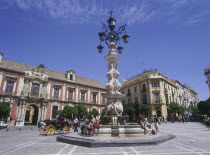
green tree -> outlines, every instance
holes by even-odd
[[[89,111],[88,116],[91,115],[89,116],[95,115],[93,116],[98,116],[99,114],[99,112],[95,109],[92,110],[94,111]]]
[[[210,98],[209,98],[205,101],[200,101],[197,106],[199,111],[199,114],[206,115],[210,115]]]
[[[134,105],[136,118],[138,118],[140,113],[140,105],[138,104],[136,104]]]
[[[194,108],[190,108],[190,112],[194,115],[195,115],[195,116],[199,114],[199,111],[197,107],[192,107]]]
[[[40,64],[36,67],[41,68],[45,68],[47,67],[43,64]]]
[[[105,116],[106,113],[104,108],[102,111],[102,114],[100,115]]]
[[[81,118],[86,115],[88,114],[87,109],[84,105],[80,104],[79,103],[76,107],[78,111],[78,115],[80,119]]]
[[[7,116],[8,118],[11,110],[11,109],[9,104],[2,102],[4,103],[0,103],[0,120],[3,119],[3,120],[7,120]]]
[[[57,114],[62,115],[66,115],[66,118],[69,119],[73,119],[73,117],[78,115],[78,111],[76,107],[74,107],[66,105],[63,110],[58,111]]]
[[[127,105],[125,108],[125,113],[129,116],[130,122],[132,120],[133,116],[133,115],[135,112],[135,108],[131,105]]]
[[[140,114],[147,114],[147,116],[150,110],[150,106],[146,104],[142,104],[140,105],[139,106],[139,110]]]
[[[177,113],[180,114],[182,114],[186,111],[188,110],[184,107],[179,105],[178,104],[178,109]]]
[[[170,103],[168,106],[171,113],[175,115],[175,114],[180,113],[180,108],[182,110],[178,104],[176,103]]]
[[[72,116],[77,116],[78,114],[78,110],[74,105],[74,107],[66,105],[63,110],[63,113],[67,115],[65,116],[69,119],[73,119]]]

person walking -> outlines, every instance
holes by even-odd
[[[160,117],[162,116],[158,117],[158,122],[161,126],[161,121],[162,117]]]
[[[172,117],[172,123],[174,123],[174,119],[175,119],[173,114]]]
[[[210,115],[207,120],[207,126],[210,131]]]
[[[184,116],[182,114],[182,121],[184,124]]]
[[[77,130],[78,126],[78,119],[76,115],[73,121],[74,123],[74,132],[78,132],[78,128]]]
[[[164,119],[165,125],[167,122],[167,117],[165,117]]]
[[[157,122],[159,122],[157,117],[155,115],[154,122],[154,126],[156,130],[157,135],[159,132],[159,123]]]

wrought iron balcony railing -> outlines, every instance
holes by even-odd
[[[1,94],[6,95],[10,95],[10,96],[14,95],[14,92],[13,92],[6,91]]]
[[[61,99],[57,96],[53,96],[53,100],[59,100]]]
[[[142,89],[141,92],[143,93],[147,91],[146,89]]]
[[[29,96],[34,97],[39,97],[39,93],[35,93],[31,92],[33,93],[29,93]]]
[[[67,101],[73,101],[73,99],[71,98],[67,98]]]

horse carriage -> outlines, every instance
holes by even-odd
[[[70,131],[70,127],[71,127],[69,123],[67,121],[61,120],[44,120],[46,121],[42,122],[40,128],[39,127],[40,134],[46,134],[47,136],[51,136],[55,134],[56,130],[59,134],[65,134],[69,132]]]

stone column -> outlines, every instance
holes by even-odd
[[[160,81],[160,101],[161,103],[165,103],[164,94],[164,85],[162,81]]]
[[[46,118],[47,106],[48,105],[44,104],[44,113],[43,120],[47,119]]]
[[[152,105],[152,98],[153,96],[151,88],[151,83],[150,79],[147,83],[148,85],[148,89],[147,94],[149,101],[148,99],[150,105],[151,103]]]
[[[22,108],[21,117],[21,121],[25,121],[25,118],[26,106],[24,101]]]
[[[40,110],[41,115],[40,120],[43,120],[44,112],[44,107],[45,106],[41,105]]]
[[[18,109],[17,120],[20,120],[21,118],[22,105],[22,103],[19,103]]]
[[[38,106],[38,119],[40,122],[42,115],[42,111],[41,104],[39,108]]]

